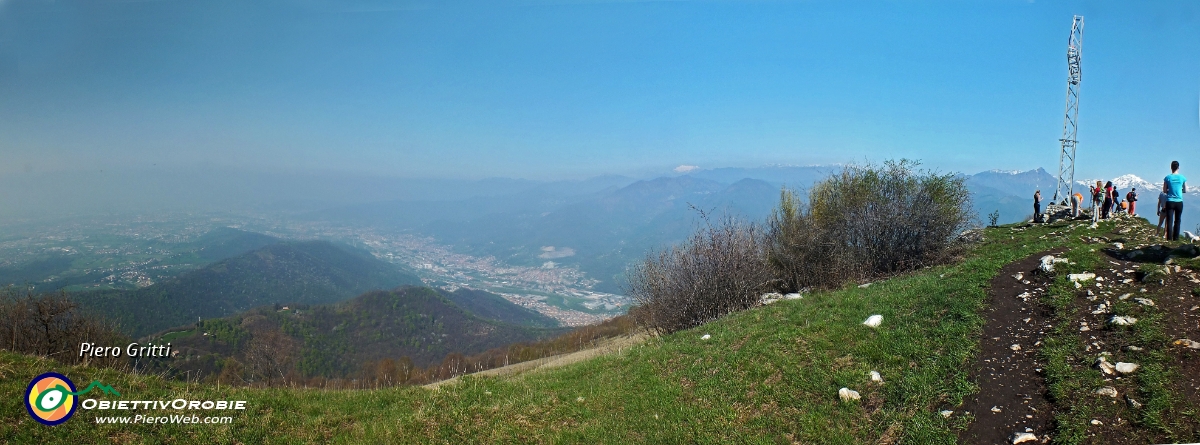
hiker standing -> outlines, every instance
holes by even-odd
[[[1181,216],[1183,208],[1183,194],[1187,192],[1186,185],[1186,178],[1178,173],[1179,165],[1178,161],[1171,162],[1171,169],[1172,173],[1164,178],[1163,190],[1167,195],[1167,201],[1165,206],[1166,212],[1165,223],[1166,221],[1166,235],[1167,239],[1173,241],[1178,239],[1180,232],[1181,220]]]
[[[1137,197],[1136,188],[1132,188],[1130,192],[1126,196],[1126,200],[1128,203],[1128,214],[1134,217],[1135,213],[1135,208]]]
[[[1096,181],[1096,185],[1094,187],[1090,187],[1090,191],[1092,196],[1092,222],[1098,222],[1101,209],[1100,208],[1101,200],[1103,195],[1103,191],[1101,181]]]
[[[1033,222],[1038,223],[1042,222],[1041,207],[1041,197],[1040,190],[1036,190],[1033,197],[1034,201],[1034,215]]]
[[[1113,201],[1113,187],[1111,181],[1108,181],[1104,187],[1104,199],[1102,207],[1102,213],[1101,218],[1106,220],[1109,216],[1109,211],[1111,208]]]
[[[1167,193],[1160,191],[1156,209],[1157,213],[1159,217],[1156,231],[1156,235],[1161,236],[1164,234],[1163,229],[1167,214],[1165,209],[1167,201]]]

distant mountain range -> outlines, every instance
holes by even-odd
[[[803,189],[839,170],[839,166],[694,169],[678,175],[642,180],[611,176],[569,183],[542,184],[514,193],[447,201],[394,201],[314,212],[310,217],[412,231],[435,237],[438,241],[465,253],[494,256],[511,264],[540,265],[543,246],[572,248],[576,255],[554,259],[560,264],[577,266],[601,282],[597,290],[620,293],[620,278],[629,262],[641,257],[654,248],[680,241],[698,225],[702,211],[713,217],[730,214],[758,222],[766,218],[778,200],[781,187]],[[1000,224],[1026,220],[1032,213],[1032,195],[1039,189],[1047,201],[1053,196],[1057,181],[1054,175],[1041,168],[1027,171],[987,171],[965,176],[973,197],[973,206],[982,223],[990,212],[998,211]],[[1141,191],[1154,189],[1149,182],[1127,174],[1114,180],[1123,192],[1136,185]],[[1187,221],[1196,221],[1194,204],[1185,216]]]
[[[259,306],[280,302],[311,304],[336,303],[374,289],[390,289],[401,285],[422,283],[417,277],[358,249],[322,241],[296,242],[277,242],[222,260],[144,288],[133,290],[105,290],[75,293],[73,297],[82,305],[117,321],[128,334],[138,337],[165,329],[194,322],[198,319],[223,317]],[[230,242],[217,244],[211,254],[235,252],[266,240],[252,234],[226,232],[217,234]]]

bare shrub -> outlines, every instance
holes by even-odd
[[[94,343],[98,346],[123,346],[128,343],[128,338],[120,334],[113,324],[97,316],[85,313],[64,293],[38,295],[29,290],[19,290],[10,287],[0,290],[0,349],[21,353],[49,357],[66,364],[84,363],[101,366],[122,367],[129,365],[125,357],[80,357],[81,343]]]
[[[764,232],[758,225],[726,217],[713,226],[703,214],[706,223],[684,243],[669,249],[649,254],[643,261],[634,265],[628,273],[627,292],[641,308],[639,317],[645,326],[660,333],[668,333],[696,326],[731,312],[747,308],[758,303],[760,294],[771,287],[772,275],[770,269],[764,266]]]
[[[264,330],[255,334],[248,343],[244,354],[246,369],[253,380],[262,382],[269,386],[275,381],[286,382],[288,372],[291,368],[300,348],[299,341],[277,330]]]

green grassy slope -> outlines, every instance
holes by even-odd
[[[0,353],[0,440],[15,443],[95,443],[122,442],[223,443],[576,443],[954,443],[961,418],[943,419],[936,411],[957,405],[976,390],[968,377],[982,322],[980,315],[989,281],[1004,264],[1051,248],[1079,243],[1045,235],[1055,228],[1039,227],[1021,232],[989,228],[987,238],[962,262],[884,281],[866,288],[852,287],[745,311],[691,330],[657,338],[630,350],[559,369],[512,378],[470,378],[436,391],[414,388],[355,391],[229,388],[181,383],[90,368],[61,366],[47,360]],[[138,400],[181,397],[248,400],[250,408],[227,425],[96,425],[96,412],[78,412],[75,419],[53,428],[35,424],[24,414],[20,396],[32,375],[51,370],[62,372],[81,383],[99,379],[123,391],[121,399]],[[862,403],[840,403],[836,391],[844,386],[861,392]],[[882,314],[883,325],[873,330],[860,324],[871,314]],[[869,370],[879,371],[886,383],[878,386],[867,379]],[[1107,222],[1098,229],[1073,231],[1080,236],[1112,230]]]
[[[406,284],[422,284],[417,277],[399,270],[397,266],[378,260],[366,252],[321,241],[276,243],[232,258],[226,259],[142,289],[123,291],[99,291],[74,294],[74,298],[84,306],[116,320],[126,332],[136,337],[181,325],[193,323],[198,319],[222,317],[263,305],[278,303],[324,304],[345,300],[370,290],[387,289]]]

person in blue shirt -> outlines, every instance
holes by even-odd
[[[1186,183],[1186,178],[1178,173],[1179,165],[1178,161],[1171,162],[1171,169],[1172,173],[1164,178],[1163,192],[1167,194],[1165,207],[1166,217],[1166,238],[1173,241],[1178,239],[1180,232],[1182,209],[1183,211],[1183,194],[1187,192]]]

